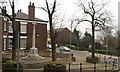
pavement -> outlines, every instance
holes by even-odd
[[[89,72],[93,72],[94,70],[94,64],[90,63],[87,63],[86,61],[86,57],[89,55],[91,55],[91,53],[87,51],[80,51],[72,50],[72,54],[73,52],[75,59],[76,57],[76,61],[71,63],[72,65],[70,67],[71,71],[69,72],[76,72],[74,71],[79,72],[80,72],[80,63],[82,63],[82,72],[87,72],[85,71]],[[99,72],[104,72],[105,70],[105,64],[102,60],[101,62],[96,64],[96,71]],[[113,71],[118,69],[117,66],[113,68],[113,64],[111,63],[112,64],[107,64],[107,70],[109,70],[109,72],[113,72]],[[100,57],[105,57],[103,56],[109,57],[109,55],[99,54],[97,54],[102,56]],[[67,69],[69,69],[69,65],[67,65]],[[112,57],[116,58],[118,57],[114,56]]]
[[[65,53],[73,53],[73,55],[76,59],[76,61],[72,62],[71,61],[70,72],[80,72],[80,63],[82,63],[82,72],[93,72],[94,68],[94,64],[90,63],[87,63],[86,61],[86,57],[91,54],[90,52],[86,51],[81,51],[71,50],[71,52],[62,52]],[[45,62],[53,60],[49,57],[45,57],[45,59],[37,62],[37,61],[32,62],[34,61],[24,61],[26,65],[24,71],[25,72],[43,72],[43,67]],[[96,71],[99,72],[104,72],[105,70],[105,63],[101,61],[100,63],[96,64]],[[114,69],[113,68],[113,64],[111,63],[112,64],[107,64],[107,70],[110,70],[107,72],[113,72],[113,70],[116,70],[117,70],[117,67],[114,67]],[[102,60],[105,55],[107,58],[110,57],[109,55],[99,54],[96,55],[101,56],[101,58]],[[69,70],[69,64],[66,64],[66,69]],[[113,58],[118,58],[115,56],[113,56]]]

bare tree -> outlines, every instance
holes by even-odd
[[[4,16],[8,17],[12,22],[13,33],[12,34],[13,36],[12,41],[11,45],[12,43],[12,60],[15,61],[16,59],[16,55],[17,41],[17,34],[15,22],[15,10],[14,5],[14,0],[13,1],[13,2],[10,2],[10,0],[9,1],[12,11],[12,15],[11,16],[8,14],[7,13],[6,7],[1,8],[2,14]]]
[[[109,3],[107,2],[108,3],[101,2],[103,3],[98,3],[91,0],[92,1],[90,1],[86,4],[85,4],[81,2],[79,2],[78,6],[81,8],[85,16],[84,15],[82,19],[78,19],[80,23],[81,22],[87,22],[91,24],[92,30],[92,49],[91,47],[92,51],[92,58],[96,57],[95,56],[95,47],[94,43],[95,31],[95,27],[105,26],[106,23],[110,23],[108,22],[111,21],[111,16],[108,14],[111,12],[107,12],[107,9],[106,11],[105,6]]]
[[[55,43],[56,45],[55,40],[55,33],[53,29],[53,14],[54,14],[56,10],[55,11],[56,7],[56,0],[54,0],[54,2],[52,8],[50,8],[50,7],[47,0],[45,0],[46,2],[46,9],[42,7],[42,9],[48,13],[48,16],[50,28],[50,35],[51,39],[52,51],[52,61],[56,61],[56,46]]]

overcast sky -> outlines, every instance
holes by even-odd
[[[72,19],[72,17],[76,17],[81,16],[80,13],[80,11],[75,4],[78,0],[58,0],[60,5],[59,8],[60,6],[60,12],[64,14],[65,14],[66,18],[65,27],[68,27],[70,30],[70,19]],[[16,12],[20,9],[22,9],[22,12],[28,14],[28,8],[29,2],[36,3],[34,4],[36,7],[40,7],[45,6],[45,0],[15,0],[15,12]],[[110,9],[112,13],[115,18],[115,22],[114,20],[115,25],[117,25],[117,22],[118,18],[117,20],[118,16],[117,18],[118,14],[118,1],[120,1],[120,0],[110,0],[109,5],[108,3],[107,8],[109,11]],[[37,8],[36,8],[35,15],[35,17],[45,20],[47,20],[47,13],[44,13],[46,12],[41,9]],[[77,30],[84,32],[85,32],[86,28],[92,27],[89,25],[91,24],[80,24],[77,28]],[[8,13],[11,13],[11,11],[10,7],[7,7]],[[47,0],[51,2],[54,0]],[[7,6],[9,6],[9,3],[7,3]],[[1,0],[0,1],[4,1],[4,0]],[[6,1],[7,1],[9,0],[5,0]],[[86,1],[88,0],[83,0]]]

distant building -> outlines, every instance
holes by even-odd
[[[110,37],[105,37],[103,41],[103,45],[104,47],[108,47],[109,49],[113,49],[113,50],[117,48],[118,46],[118,41],[115,37],[109,36]]]
[[[22,10],[18,10],[17,14],[16,12],[16,17],[15,22],[17,29],[17,31],[20,30],[20,49],[25,49],[29,50],[32,46],[32,39],[33,27],[32,23],[35,21],[32,19],[38,20],[40,21],[36,21],[37,25],[36,26],[36,46],[38,49],[39,50],[46,50],[47,48],[46,43],[47,45],[47,21],[42,20],[37,18],[35,18],[35,7],[33,2],[32,5],[30,1],[30,5],[28,7],[28,15],[22,12],[20,11]],[[0,41],[2,41],[2,45],[3,45],[2,50],[4,50],[4,51],[12,48],[12,45],[9,43],[13,40],[9,39],[14,37],[12,35],[13,32],[12,29],[13,31],[12,27],[12,23],[7,17],[1,16],[0,17],[0,26],[2,30],[0,30],[1,31],[3,32],[0,32],[0,35],[2,35],[2,40],[1,39]]]
[[[71,39],[72,43],[71,41],[72,44],[76,44],[78,40],[78,39],[75,34],[74,34],[67,28],[60,28],[62,29],[58,29],[56,35],[57,33],[56,39],[56,43],[59,44],[70,44],[70,32],[71,34]]]

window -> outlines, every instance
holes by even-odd
[[[26,33],[27,29],[26,31],[26,26],[28,25],[22,24],[21,25],[20,29],[21,27],[20,31],[21,29],[21,33]]]
[[[12,23],[13,22],[9,21],[9,33],[13,33]]]
[[[20,22],[21,24],[20,23],[21,28],[20,26],[21,30],[20,28],[21,33],[26,33],[27,31],[27,22]]]
[[[12,41],[9,37],[8,42],[8,49],[12,49],[12,45],[10,44]]]
[[[7,21],[6,17],[5,19],[4,17],[4,31],[6,31]]]
[[[20,49],[26,49],[26,38],[21,38],[20,41]]]
[[[6,49],[6,38],[4,38],[4,52]]]
[[[20,39],[20,49],[26,49],[26,43],[27,37],[25,37],[21,36]],[[10,36],[9,35],[8,44],[8,49],[12,50],[10,49],[12,49],[12,45],[10,43],[13,41],[10,39],[14,37]]]

